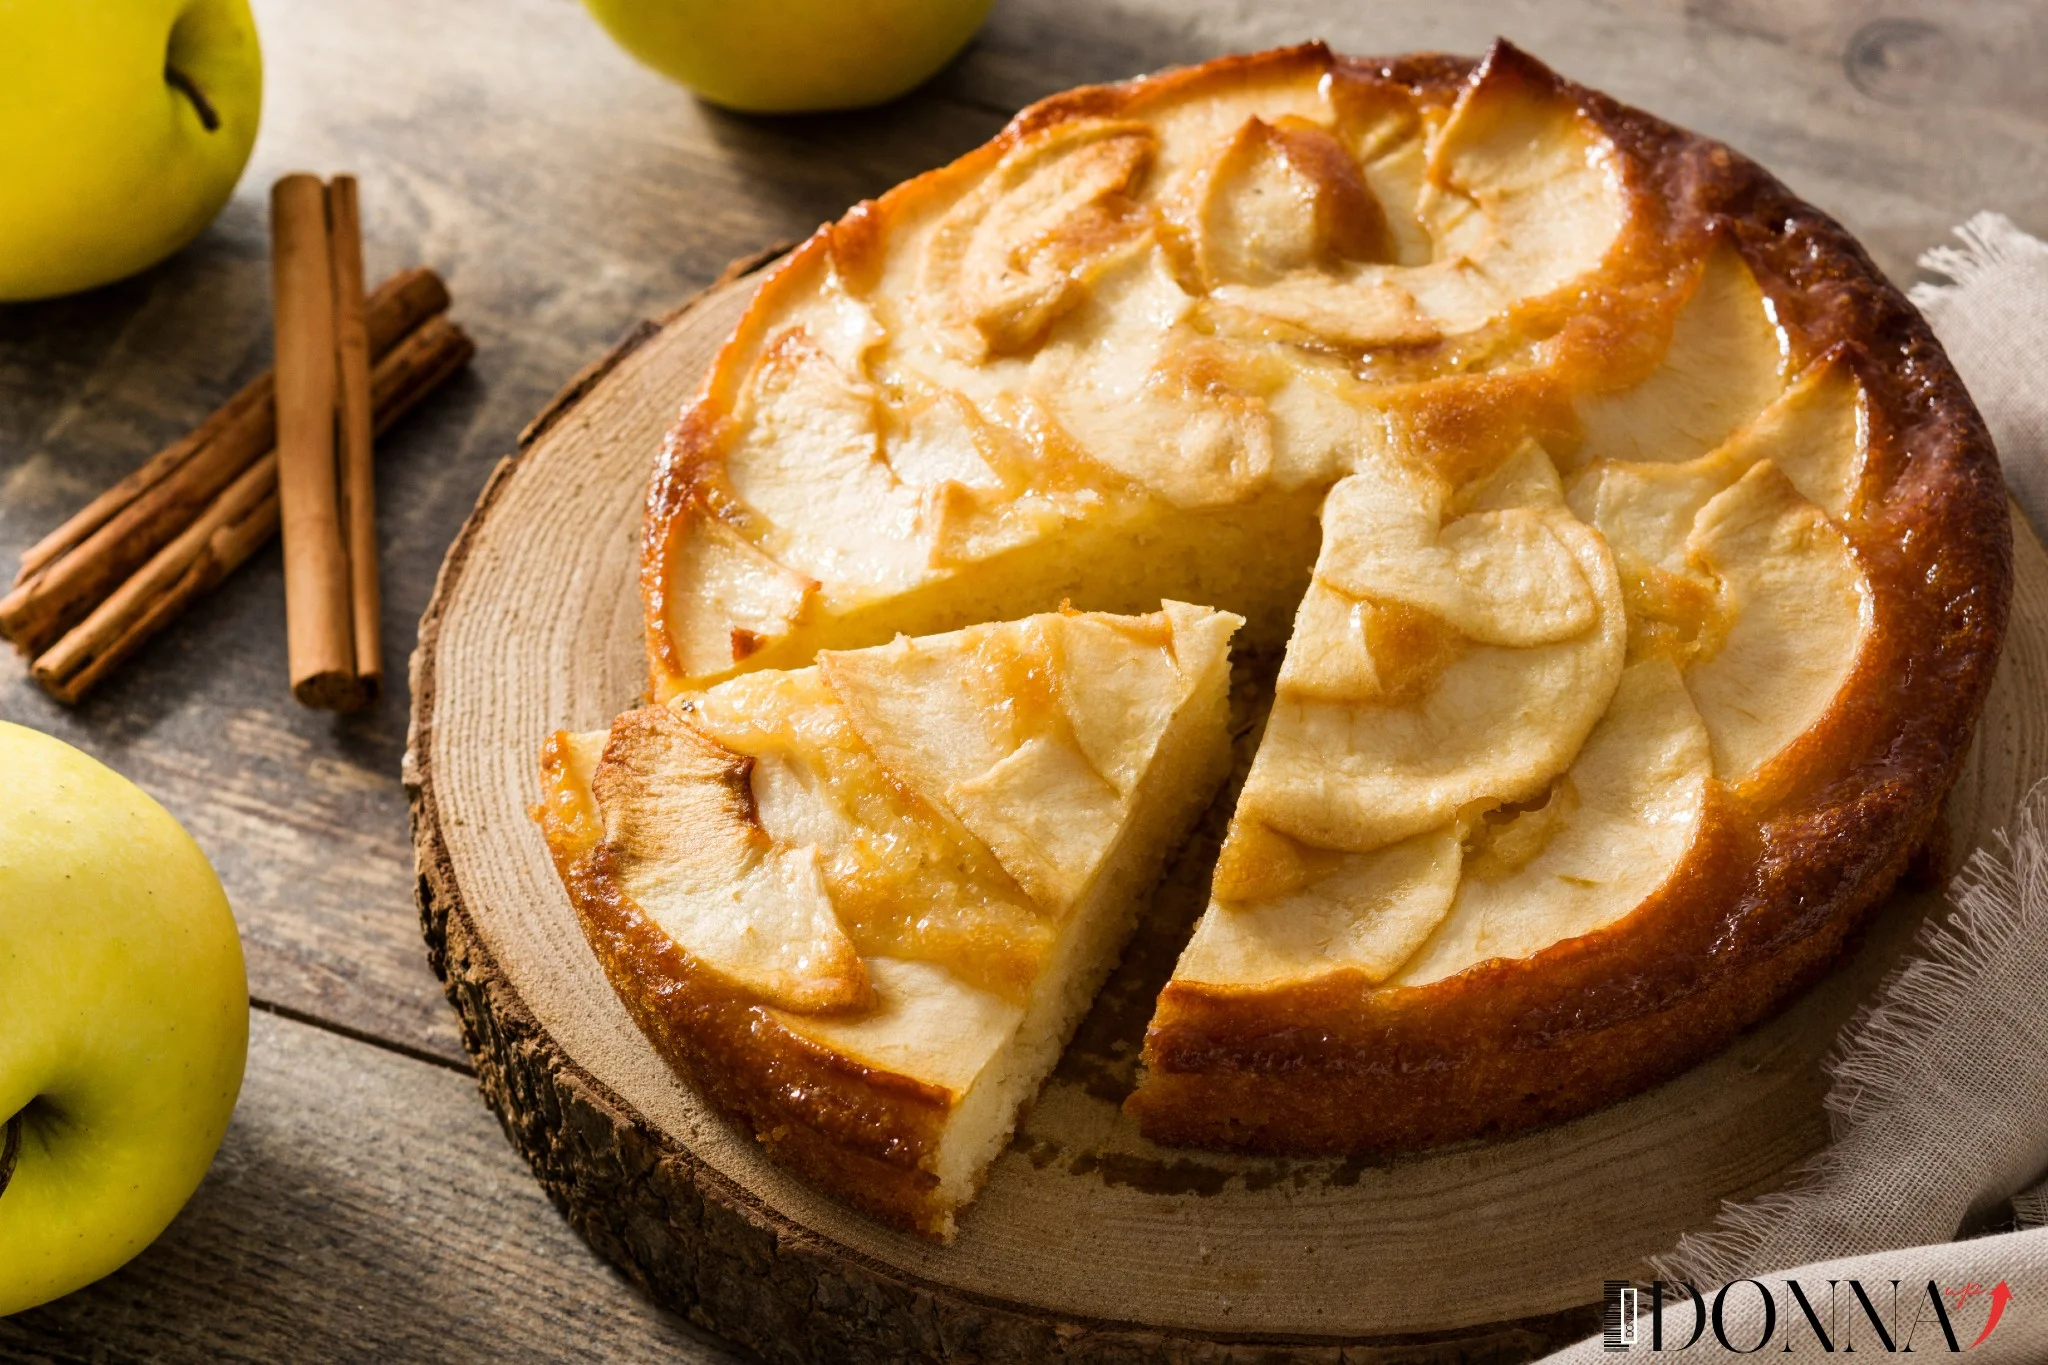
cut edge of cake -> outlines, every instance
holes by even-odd
[[[1004,1000],[931,962],[873,954],[862,960],[866,1005],[803,1007],[811,999],[831,999],[678,941],[626,888],[638,885],[647,900],[666,899],[645,871],[629,871],[634,836],[598,796],[633,781],[673,805],[707,796],[747,815],[749,803],[726,799],[735,765],[685,762],[624,772],[626,738],[652,726],[689,751],[723,748],[670,705],[628,711],[609,732],[555,734],[542,749],[542,799],[534,815],[588,938],[628,1011],[662,1056],[784,1166],[863,1212],[937,1242],[953,1238],[957,1213],[977,1195],[992,1165],[1118,959],[1169,856],[1176,852],[1228,772],[1229,640],[1240,619],[1227,613],[1170,602],[1149,620],[1161,625],[1179,687],[1148,756],[1130,773],[1124,821],[1073,898],[1022,1000]],[[970,637],[962,631],[858,652],[870,656]],[[687,916],[669,922],[686,935],[710,934]],[[1072,613],[1085,620],[1119,622],[1134,618]],[[732,957],[728,934],[710,953]],[[1062,687],[1086,686],[1088,680],[1062,676]],[[690,784],[679,798],[671,776]]]

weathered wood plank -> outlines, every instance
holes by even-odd
[[[386,656],[405,659],[442,554],[490,469],[553,390],[639,318],[660,313],[710,280],[729,258],[805,231],[849,202],[970,147],[999,126],[999,117],[927,96],[880,113],[835,120],[744,121],[707,110],[618,51],[579,7],[556,0],[474,0],[432,5],[383,0],[349,6],[257,5],[269,69],[263,140],[233,204],[192,250],[148,275],[78,299],[0,310],[0,565],[168,439],[182,433],[268,361],[265,195],[272,177],[294,167],[353,170],[361,177],[371,275],[423,261],[443,271],[481,351],[475,367],[390,436],[379,462]],[[373,713],[339,720],[299,709],[285,691],[280,563],[272,549],[148,648],[132,667],[75,714],[45,700],[13,659],[0,664],[0,714],[61,735],[134,776],[190,826],[219,868],[242,922],[258,998],[460,1059],[454,1021],[423,963],[398,773],[407,705],[402,666],[389,670],[390,695]]]
[[[292,166],[351,167],[364,179],[372,273],[422,259],[445,270],[484,353],[468,376],[390,439],[382,466],[387,651],[404,655],[439,558],[489,467],[552,389],[628,325],[700,287],[727,257],[803,230],[848,202],[972,145],[1017,104],[1065,85],[1317,34],[1353,51],[1481,47],[1498,28],[1579,76],[1748,148],[1860,232],[1895,275],[1963,213],[1987,204],[2048,229],[2048,90],[2038,78],[2048,16],[2008,3],[1947,8],[1916,24],[1877,17],[1876,0],[1709,0],[1497,6],[1472,3],[1353,6],[1301,0],[1189,10],[1164,0],[1009,0],[934,95],[847,119],[745,120],[705,109],[618,53],[576,7],[554,0],[421,6],[386,0],[368,7],[259,6],[271,74],[264,140],[238,199],[193,251],[142,278],[78,299],[0,312],[0,564],[262,366],[269,350],[261,195],[271,176]],[[301,712],[282,695],[281,589],[273,552],[147,650],[135,668],[75,716],[44,702],[16,664],[0,665],[0,712],[84,744],[137,776],[195,828],[241,909],[259,997],[457,1057],[453,1025],[418,959],[395,763],[402,743],[403,687],[373,714],[341,721]]]
[[[252,1051],[243,1096],[221,1154],[198,1194],[160,1241],[117,1274],[68,1298],[0,1322],[0,1359],[24,1362],[209,1362],[670,1360],[707,1363],[732,1359],[723,1349],[651,1303],[594,1255],[556,1213],[481,1104],[469,1077],[257,1012],[252,1018]]]
[[[1477,50],[1499,30],[1581,79],[1740,146],[1852,226],[1894,275],[1970,210],[1999,207],[2037,232],[2048,227],[2048,14],[2021,0],[1902,7],[1896,0],[1408,0],[1233,0],[1196,9],[1173,0],[1002,0],[984,38],[929,92],[886,111],[840,119],[744,120],[706,110],[621,56],[570,0],[361,0],[345,7],[257,0],[270,76],[263,142],[238,198],[198,245],[162,269],[76,300],[0,310],[0,565],[96,491],[193,423],[268,360],[264,194],[273,175],[298,166],[355,170],[364,182],[371,273],[423,260],[445,270],[483,351],[475,369],[392,436],[380,465],[387,652],[404,657],[443,551],[491,466],[555,387],[639,317],[658,313],[707,282],[726,258],[804,230],[849,202],[973,145],[1017,105],[1056,89],[1252,46],[1323,36],[1348,51]],[[77,1299],[0,1327],[0,1356],[46,1359],[459,1358],[466,1342],[497,1357],[642,1356],[702,1349],[599,1268],[546,1206],[461,1077],[261,1018],[249,1092],[221,1168],[170,1237],[127,1273]],[[284,694],[281,587],[273,551],[153,644],[132,669],[76,714],[46,703],[15,662],[0,663],[0,712],[81,744],[138,777],[190,824],[221,870],[242,920],[257,995],[288,1008],[452,1059],[461,1051],[418,941],[397,765],[408,698],[400,684],[377,712],[343,721],[300,711]],[[423,1268],[446,1267],[463,1294],[427,1290]]]

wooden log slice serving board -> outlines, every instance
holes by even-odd
[[[1839,971],[1719,1056],[1650,1092],[1560,1127],[1383,1164],[1237,1157],[1151,1147],[1120,1112],[1151,1003],[1201,905],[1226,802],[1171,872],[1146,925],[948,1248],[935,1247],[863,1219],[791,1179],[676,1080],[629,1020],[586,942],[526,809],[538,797],[536,748],[551,730],[604,728],[644,690],[636,553],[644,485],[660,440],[752,292],[752,277],[734,276],[658,325],[649,323],[577,380],[522,436],[520,454],[498,468],[444,564],[413,662],[414,709],[407,768],[425,933],[490,1104],[578,1231],[662,1302],[770,1359],[1174,1360],[1510,1361],[1594,1328],[1602,1279],[1634,1273],[1727,1200],[1777,1187],[1825,1140],[1822,1062],[1840,1025],[1877,982],[1937,895],[1901,890]],[[2011,632],[1971,760],[1948,808],[1955,856],[1982,844],[2048,762],[2048,555],[2021,522]]]

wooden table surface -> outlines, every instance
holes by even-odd
[[[1971,211],[1995,207],[2036,233],[2048,232],[2048,10],[2018,0],[1345,0],[1000,0],[982,37],[929,87],[884,110],[833,118],[744,119],[705,108],[621,54],[571,0],[256,0],[267,63],[263,136],[234,202],[192,249],[144,276],[75,299],[0,309],[0,565],[269,363],[266,189],[285,170],[353,171],[361,178],[370,275],[421,262],[441,270],[480,349],[475,366],[382,443],[378,473],[387,658],[407,657],[441,557],[492,466],[554,390],[628,328],[707,284],[724,264],[979,143],[1023,103],[1066,86],[1316,36],[1347,52],[1480,51],[1498,30],[1578,79],[1743,148],[1856,232],[1895,279]],[[346,720],[301,710],[287,695],[280,562],[273,546],[150,646],[123,674],[74,712],[44,699],[18,662],[0,663],[0,715],[59,735],[135,778],[185,822],[216,865],[241,921],[256,1012],[242,1102],[213,1173],[161,1242],[101,1285],[0,1324],[0,1356],[11,1360],[726,1359],[718,1345],[645,1301],[586,1250],[548,1204],[485,1110],[419,937],[399,769],[408,703],[402,675],[378,709]]]

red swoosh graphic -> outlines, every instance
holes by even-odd
[[[1984,1327],[1978,1336],[1967,1349],[1973,1350],[1990,1336],[2000,1320],[2002,1315],[2014,1295],[2006,1281],[2000,1281],[1992,1290],[1990,1311]]]

